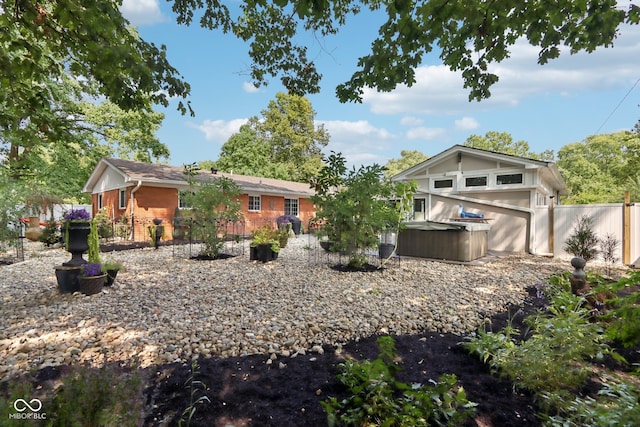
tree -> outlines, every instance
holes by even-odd
[[[107,100],[100,103],[96,103],[81,99],[81,94],[77,92],[78,87],[68,76],[53,86],[58,94],[56,130],[29,129],[31,125],[6,127],[0,135],[1,173],[19,181],[23,187],[39,187],[75,203],[88,197],[82,193],[82,188],[100,157],[115,156],[149,162],[169,157],[169,149],[157,139],[156,134],[164,116],[151,110],[123,110]]]
[[[123,109],[150,109],[152,103],[167,106],[171,97],[187,97],[190,89],[166,59],[166,49],[144,41],[123,17],[119,10],[120,1],[110,0],[88,0],[80,2],[69,0],[44,0],[37,2],[18,0],[0,0],[0,82],[0,90],[7,104],[0,115],[0,129],[13,125],[18,121],[29,120],[39,126],[43,124],[53,125],[50,120],[55,115],[56,95],[50,88],[50,83],[58,80],[66,74],[79,83],[95,84],[99,93]],[[179,101],[178,109],[184,113],[189,108]]]
[[[193,227],[192,231],[199,234],[195,237],[202,239],[203,244],[200,255],[216,259],[223,249],[226,226],[226,221],[237,221],[242,217],[239,197],[242,192],[234,180],[221,176],[217,177],[207,174],[205,179],[199,175],[198,168],[193,164],[184,166],[185,177],[191,189],[183,195],[185,203],[191,207],[191,219]]]
[[[219,169],[243,174],[302,182],[306,182],[322,168],[322,148],[328,144],[329,135],[322,125],[315,127],[315,112],[306,97],[278,92],[275,100],[270,101],[267,108],[261,112],[263,118],[253,117],[223,145],[217,165]]]
[[[587,137],[584,141],[566,145],[559,150],[557,164],[567,184],[570,194],[564,203],[608,203],[623,202],[625,190],[631,191],[634,198],[640,197],[637,184],[640,180],[640,134],[625,131],[611,134],[594,135]]]
[[[334,243],[334,249],[348,253],[348,266],[358,269],[362,268],[366,262],[365,250],[375,247],[380,243],[379,236],[383,231],[393,229],[396,233],[404,216],[411,204],[417,187],[416,183],[393,182],[384,176],[384,168],[377,164],[348,170],[343,154],[332,152],[326,159],[326,164],[312,183],[312,187],[316,193],[311,199],[318,207],[317,218],[324,222],[324,232],[328,239]]]
[[[485,136],[473,135],[469,136],[463,145],[470,147],[506,154],[538,160],[551,161],[555,158],[552,150],[547,150],[539,154],[531,151],[529,145],[526,141],[522,140],[514,142],[512,136],[506,132],[488,131]]]
[[[217,168],[223,171],[246,175],[266,177],[280,179],[289,179],[288,172],[286,168],[279,164],[275,163],[271,157],[271,150],[268,142],[258,137],[256,130],[252,128],[252,124],[246,124],[240,127],[239,132],[231,136],[227,142],[222,146],[220,155],[216,165]]]
[[[315,126],[315,113],[308,99],[302,96],[280,92],[276,96],[276,100],[270,101],[267,108],[260,113],[265,117],[262,121],[254,120],[250,122],[259,137],[266,141],[269,147],[271,159],[274,163],[286,166],[288,178],[293,181],[308,182],[309,178],[317,173],[322,166],[322,154],[321,149],[328,144],[329,136],[323,125]]]
[[[444,64],[454,71],[461,71],[465,87],[470,89],[470,99],[479,100],[490,97],[490,86],[500,78],[487,70],[490,64],[500,62],[510,56],[510,49],[521,37],[539,48],[538,64],[544,64],[560,55],[560,46],[568,46],[572,54],[581,51],[591,52],[602,46],[611,46],[622,23],[640,23],[640,7],[632,3],[627,10],[618,9],[616,0],[561,0],[553,2],[539,1],[498,1],[470,0],[462,3],[445,0],[399,1],[332,1],[246,0],[240,4],[238,16],[233,16],[228,8],[216,1],[172,0],[178,23],[190,25],[194,18],[194,11],[204,9],[199,23],[206,28],[232,32],[240,39],[250,42],[249,53],[252,59],[251,76],[256,85],[266,84],[269,77],[281,76],[282,83],[292,94],[318,93],[321,76],[314,63],[307,56],[307,47],[296,43],[296,34],[305,30],[321,36],[337,33],[350,17],[367,10],[386,15],[388,19],[379,28],[377,38],[371,43],[371,52],[358,60],[358,68],[348,81],[337,87],[337,97],[342,102],[352,101],[361,102],[364,87],[376,88],[381,91],[390,91],[400,84],[412,85],[415,81],[415,68],[421,64],[426,54],[437,48]]]
[[[430,157],[417,150],[400,150],[401,157],[398,159],[391,159],[386,163],[385,168],[385,176],[392,177],[428,159]]]

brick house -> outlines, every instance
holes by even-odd
[[[147,163],[111,158],[104,158],[99,161],[84,187],[83,191],[92,195],[93,215],[106,206],[108,216],[115,221],[133,223],[133,239],[138,240],[145,240],[145,227],[152,223],[153,218],[161,218],[165,227],[165,236],[170,239],[173,220],[177,210],[188,216],[188,208],[184,207],[180,199],[181,192],[188,191],[189,187],[183,172],[183,167]],[[256,227],[266,224],[276,225],[277,218],[282,215],[294,215],[300,219],[305,231],[309,220],[315,216],[314,205],[309,199],[314,193],[309,184],[273,179],[218,172],[214,171],[200,171],[197,179],[202,181],[224,176],[235,181],[242,191],[239,199],[244,220],[241,226],[244,233],[248,234]]]

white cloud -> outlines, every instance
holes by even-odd
[[[123,0],[120,10],[123,16],[136,26],[149,25],[164,21],[165,19],[162,14],[159,7],[158,0]]]
[[[234,119],[229,121],[221,120],[205,120],[200,124],[189,123],[188,125],[203,132],[206,140],[218,142],[222,144],[226,142],[231,135],[238,132],[241,126],[247,122],[247,119],[242,118],[238,119]]]
[[[455,128],[459,130],[471,130],[475,129],[479,127],[479,125],[478,121],[473,118],[469,117],[463,117],[463,118],[456,120],[455,121]]]
[[[322,124],[330,135],[330,141],[328,145],[324,150],[326,153],[333,151],[342,153],[350,167],[352,166],[369,165],[374,163],[385,164],[388,156],[386,151],[392,148],[392,144],[397,136],[383,128],[379,128],[374,126],[366,120],[354,121],[347,121],[336,120],[332,121],[317,121],[316,124]]]
[[[422,125],[424,121],[422,119],[412,116],[405,116],[400,120],[401,125],[408,126],[418,126]]]
[[[259,91],[259,88],[254,85],[253,83],[249,82],[243,82],[243,90],[248,93],[255,93]]]
[[[512,48],[511,57],[501,63],[489,66],[489,70],[499,76],[499,82],[491,87],[491,97],[480,102],[468,100],[468,90],[463,88],[461,73],[451,71],[443,65],[424,65],[416,69],[416,81],[412,87],[402,85],[391,92],[379,93],[367,87],[364,91],[363,102],[369,105],[372,113],[384,115],[409,114],[413,116],[458,114],[514,107],[520,104],[524,98],[549,94],[572,96],[585,91],[602,91],[617,87],[630,87],[637,79],[637,59],[640,55],[640,27],[626,25],[621,27],[621,35],[616,39],[614,48],[601,48],[590,54],[583,52],[571,55],[568,49],[562,49],[561,56],[542,66],[537,63],[539,48],[530,45],[522,38]]]
[[[446,130],[441,128],[416,127],[415,127],[411,129],[406,132],[406,137],[410,140],[420,139],[425,140],[432,140],[446,134]]]

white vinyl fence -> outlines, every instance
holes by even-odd
[[[564,250],[565,242],[571,235],[578,218],[586,214],[593,219],[593,229],[599,238],[604,239],[608,234],[615,237],[619,243],[616,253],[617,262],[623,262],[623,249],[625,244],[629,245],[629,264],[640,267],[640,205],[632,205],[628,207],[630,211],[630,219],[628,227],[630,228],[629,240],[625,242],[624,225],[624,202],[615,204],[575,205],[560,205],[553,208],[553,221],[554,225],[553,240],[553,256],[570,256]],[[549,208],[536,209],[536,218],[540,219],[536,222],[536,242],[549,242],[550,233]]]

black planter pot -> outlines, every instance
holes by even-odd
[[[68,237],[67,244],[67,249],[72,255],[72,259],[62,264],[65,266],[79,266],[87,263],[87,261],[82,256],[88,249],[88,236],[90,232],[90,221],[70,221],[65,224],[65,237]]]
[[[264,262],[268,262],[277,259],[278,253],[273,251],[271,248],[271,244],[261,244],[250,248],[250,260],[258,260]]]
[[[333,250],[334,242],[332,241],[325,240],[319,242],[320,246],[326,251],[328,252],[332,252]]]
[[[109,269],[106,271],[107,275],[106,280],[104,286],[112,286],[116,278],[117,274],[119,270],[115,269]]]
[[[79,291],[86,295],[93,295],[101,292],[104,286],[107,274],[103,274],[98,276],[79,276],[78,279],[79,287]]]
[[[79,291],[79,283],[78,278],[81,273],[81,266],[69,266],[61,265],[55,267],[56,278],[58,284],[58,288],[61,293],[71,293]]]
[[[395,250],[395,244],[382,243],[380,244],[379,245],[379,257],[382,259],[386,259],[392,256]]]

